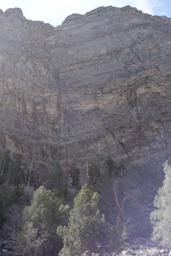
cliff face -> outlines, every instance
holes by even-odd
[[[102,170],[104,162],[109,156],[113,159],[116,169],[121,172],[125,181],[122,189],[126,197],[125,206],[128,222],[132,223],[131,214],[133,210],[137,220],[143,216],[148,216],[148,210],[141,206],[151,204],[160,177],[161,165],[169,157],[171,142],[171,20],[165,17],[154,17],[142,13],[131,7],[118,8],[110,7],[102,7],[83,15],[73,14],[66,19],[61,26],[54,28],[48,24],[26,20],[20,9],[9,9],[4,13],[0,11],[0,138],[1,148],[20,153],[35,164],[34,168],[38,168],[39,164],[44,165],[54,159],[60,160],[66,173],[73,164],[81,169],[83,180],[89,163],[96,162]],[[145,196],[141,191],[146,191]],[[133,198],[135,203],[131,203]]]

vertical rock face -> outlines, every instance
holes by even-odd
[[[83,177],[89,163],[96,162],[102,170],[104,162],[108,157],[112,158],[117,169],[121,171],[126,184],[123,189],[126,197],[125,204],[128,223],[132,222],[131,216],[142,218],[148,214],[142,205],[151,205],[156,186],[160,179],[156,179],[162,169],[161,165],[163,161],[169,158],[171,143],[171,20],[165,17],[153,17],[130,7],[119,8],[109,7],[102,7],[83,15],[74,14],[66,18],[62,25],[55,28],[47,24],[26,20],[20,9],[10,9],[5,12],[0,11],[0,141],[1,147],[20,153],[28,159],[32,159],[36,163],[44,163],[56,159],[60,160],[66,171],[73,163],[81,169]],[[136,204],[131,203],[133,198]],[[142,194],[145,189],[146,193]]]

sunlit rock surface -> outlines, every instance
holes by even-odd
[[[32,161],[34,171],[39,170],[39,176],[45,175],[46,167],[51,160],[58,159],[66,172],[74,165],[81,169],[83,182],[90,162],[96,163],[102,171],[107,157],[112,157],[116,169],[121,172],[122,180],[122,198],[124,198],[124,211],[125,221],[130,230],[134,229],[142,235],[149,233],[148,216],[151,209],[154,195],[161,180],[162,162],[170,158],[171,136],[171,20],[165,17],[153,17],[130,7],[119,8],[109,7],[102,7],[83,15],[73,14],[66,19],[61,26],[55,28],[42,22],[26,20],[19,8],[10,9],[5,12],[0,11],[0,144],[2,149],[8,149],[13,152],[21,153],[27,162],[28,169]],[[135,221],[140,224],[138,228],[131,224]],[[144,223],[143,230],[140,222]]]

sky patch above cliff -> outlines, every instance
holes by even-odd
[[[4,11],[9,8],[14,7],[20,7],[23,11],[26,18],[34,20],[41,20],[50,23],[55,26],[59,25],[67,16],[73,13],[79,13],[83,14],[91,10],[100,6],[106,6],[110,5],[118,7],[121,7],[126,5],[130,5],[146,13],[154,15],[165,15],[171,18],[171,13],[170,0],[71,0],[73,1],[64,0],[60,1],[56,0],[26,0],[0,0],[0,8]]]

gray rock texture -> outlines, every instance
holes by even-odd
[[[21,153],[28,163],[32,162],[34,171],[39,169],[40,175],[46,170],[42,168],[55,159],[59,159],[66,173],[73,164],[81,169],[83,178],[85,174],[87,166],[92,162],[98,163],[99,168],[103,169],[104,162],[108,157],[112,158],[117,169],[122,172],[124,182],[123,191],[125,198],[126,219],[130,227],[134,217],[138,222],[147,221],[147,225],[143,225],[145,234],[149,226],[147,220],[155,192],[161,180],[162,163],[170,157],[171,139],[171,20],[166,17],[159,17],[147,15],[131,7],[117,8],[108,6],[96,9],[84,15],[74,14],[66,18],[62,25],[55,28],[42,22],[26,20],[20,9],[10,9],[5,12],[0,11],[0,144],[2,149],[8,149],[13,152]]]

